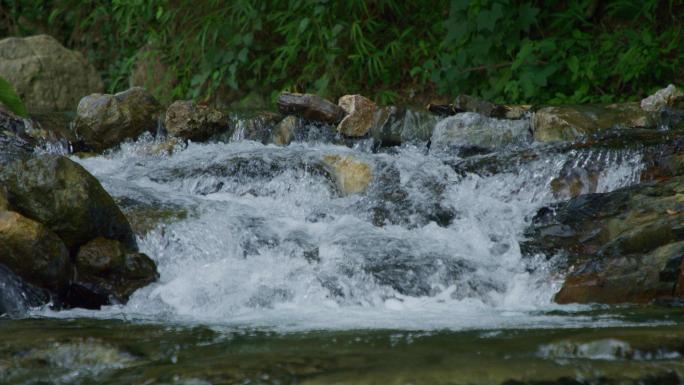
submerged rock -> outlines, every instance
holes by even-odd
[[[171,104],[167,110],[165,120],[165,126],[169,135],[176,137],[198,141],[205,140],[214,135],[227,128],[228,124],[227,119],[223,113],[212,107],[197,104],[193,101],[176,101]]]
[[[63,291],[69,279],[70,267],[69,254],[66,247],[58,236],[39,223],[12,211],[0,211],[0,264],[4,265],[28,282],[41,287],[57,292]]]
[[[372,168],[367,164],[351,156],[328,155],[323,157],[324,164],[329,168],[337,186],[342,194],[348,195],[365,191],[373,178]]]
[[[656,116],[641,109],[637,103],[621,103],[602,106],[563,106],[547,107],[540,109],[533,114],[531,123],[535,141],[541,142],[564,141],[572,141],[597,132],[617,127],[630,128],[640,128],[651,127],[656,124]]]
[[[576,302],[598,302],[609,303],[632,302],[648,302],[658,298],[665,298],[684,293],[678,282],[681,275],[680,267],[684,253],[684,177],[675,177],[668,181],[638,185],[617,190],[608,193],[583,195],[547,209],[541,210],[526,235],[531,239],[522,246],[528,252],[540,252],[551,255],[559,251],[567,255],[570,271],[562,289],[556,296],[556,301],[561,303]]]
[[[23,215],[41,223],[60,237],[72,253],[90,240],[101,236],[118,240],[132,249],[137,249],[135,237],[128,222],[107,192],[103,189],[98,180],[79,165],[65,157],[52,155],[43,155],[9,164],[0,173],[0,179],[7,188],[10,205]]]
[[[93,66],[89,64],[80,52],[69,50],[64,47],[53,37],[46,35],[39,35],[23,38],[11,37],[0,40],[0,76],[8,80],[13,86],[26,105],[33,110],[61,111],[72,110],[83,96],[95,92],[101,92],[103,88],[103,82]]]
[[[644,111],[657,112],[667,107],[684,108],[684,91],[671,84],[666,87],[666,88],[659,90],[655,93],[643,99],[640,104],[641,107]]]
[[[348,114],[340,122],[337,128],[338,132],[349,137],[361,137],[367,135],[374,123],[375,113],[377,109],[377,105],[372,101],[360,95],[346,95],[339,98],[338,105]]]
[[[75,276],[67,300],[71,305],[89,308],[97,308],[100,306],[114,302],[125,302],[134,291],[155,281],[158,277],[155,263],[145,254],[132,251],[118,241],[102,238],[96,238],[80,248],[75,260]]]
[[[333,124],[337,124],[345,115],[345,111],[339,106],[316,95],[310,94],[304,94],[284,92],[279,97],[277,103],[279,111],[286,115],[297,115],[307,120],[323,122]]]
[[[432,135],[431,144],[431,149],[444,150],[454,148],[475,147],[487,150],[511,144],[521,144],[528,143],[531,139],[529,122],[525,120],[505,120],[486,117],[476,113],[469,112],[455,115],[444,119],[437,124]]]
[[[77,114],[74,124],[74,128],[78,136],[82,138],[89,147],[96,151],[102,151],[116,146],[126,139],[133,139],[145,132],[153,132],[157,129],[159,115],[161,111],[161,106],[144,88],[132,88],[126,91],[115,94],[93,94],[83,98],[78,105]]]

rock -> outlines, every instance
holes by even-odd
[[[286,146],[290,144],[294,137],[299,125],[299,120],[296,116],[289,115],[284,118],[274,129],[272,133],[272,142],[279,146]]]
[[[323,157],[324,164],[328,167],[330,172],[333,177],[338,188],[343,195],[348,195],[365,191],[373,179],[373,175],[371,167],[367,164],[351,156],[327,155]]]
[[[27,311],[32,307],[36,307],[44,304],[49,301],[49,296],[46,291],[29,284],[0,263],[0,286],[3,290],[0,290],[0,317],[20,317],[25,316]]]
[[[503,106],[483,100],[467,95],[459,95],[456,99],[453,106],[456,112],[472,112],[489,117],[503,118],[505,116],[506,110]]]
[[[486,117],[476,113],[468,112],[455,115],[444,119],[435,126],[431,141],[431,149],[444,150],[456,147],[475,147],[485,149],[491,149],[511,144],[521,144],[530,142],[531,138],[529,122],[525,120],[505,120]]]
[[[375,112],[377,111],[377,105],[372,101],[360,95],[345,95],[339,99],[338,104],[347,114],[340,122],[337,128],[338,132],[349,137],[361,137],[367,135],[374,123]]]
[[[395,146],[410,142],[421,141],[428,141],[432,134],[434,125],[441,120],[439,117],[425,112],[413,110],[395,106],[379,107],[374,115],[374,122],[371,128],[371,136],[382,146]]]
[[[569,274],[560,290],[555,297],[556,303],[603,303],[612,304],[628,302],[635,303],[648,303],[655,299],[670,298],[675,294],[680,297],[684,296],[683,277],[680,273],[682,256],[684,255],[684,241],[665,245],[647,254],[603,259],[583,264]]]
[[[69,279],[70,267],[69,253],[60,238],[41,224],[12,211],[0,211],[0,263],[28,282],[38,286],[58,292],[64,289]]]
[[[345,115],[345,111],[339,106],[316,95],[310,94],[304,94],[284,92],[279,97],[277,101],[278,108],[281,113],[285,115],[294,115],[299,116],[307,120],[316,121],[332,124],[338,123]]]
[[[129,79],[129,87],[142,87],[150,91],[153,96],[165,104],[171,102],[170,98],[174,93],[174,88],[178,82],[176,72],[168,65],[161,60],[162,55],[161,51],[149,45],[146,45],[138,51]]]
[[[677,290],[680,277],[680,266],[684,252],[684,179],[680,176],[663,182],[646,183],[617,190],[607,193],[581,195],[568,201],[540,211],[526,235],[529,240],[521,246],[528,253],[540,252],[550,256],[560,251],[567,256],[571,272],[556,300],[563,303],[572,302],[646,302],[671,295]]]
[[[591,134],[616,127],[631,128],[640,128],[651,127],[656,124],[656,116],[641,109],[637,103],[623,103],[603,106],[558,106],[541,108],[532,115],[532,128],[535,140],[540,142],[563,141],[572,141]]]
[[[128,222],[113,200],[96,179],[78,164],[65,157],[52,155],[45,155],[10,163],[0,174],[0,180],[7,188],[10,205],[23,215],[41,223],[60,237],[73,255],[80,246],[97,237],[101,236],[120,241],[134,251],[137,247],[134,235]]]
[[[640,104],[641,107],[644,111],[657,112],[666,107],[684,108],[684,91],[671,84],[666,87],[666,88],[659,90],[654,94],[643,99]]]
[[[94,67],[88,63],[81,53],[64,48],[57,40],[47,35],[39,35],[23,38],[11,37],[0,40],[0,75],[11,83],[27,107],[33,110],[58,111],[72,110],[83,96],[96,92],[103,92],[103,82]]]
[[[255,111],[250,112],[242,112],[229,115],[229,125],[230,129],[211,138],[220,141],[230,141],[251,140],[260,142],[266,144],[271,141],[274,128],[282,119],[282,115],[268,111]]]
[[[114,95],[106,94],[94,94],[84,97],[78,104],[77,114],[74,124],[74,128],[78,136],[82,138],[87,145],[96,151],[102,151],[116,146],[126,139],[133,139],[145,132],[153,132],[157,129],[159,114],[162,106],[143,88],[132,88],[126,91]]]
[[[214,108],[202,105],[197,105],[194,101],[176,101],[171,104],[167,110],[165,120],[165,126],[169,135],[180,138],[198,141],[205,140],[224,129],[228,126],[227,120],[223,113]]]
[[[7,188],[4,186],[0,186],[0,211],[3,211],[10,210],[10,206],[9,204]]]
[[[80,248],[75,260],[75,276],[70,293],[66,299],[70,304],[89,308],[97,308],[102,305],[118,302],[125,302],[134,291],[155,281],[158,277],[155,263],[145,254],[130,251],[120,242],[99,237],[89,242]]]

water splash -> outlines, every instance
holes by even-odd
[[[177,145],[170,155],[149,150],[157,143],[148,137],[104,156],[76,160],[93,173],[116,199],[153,211],[182,209],[186,213],[139,236],[140,248],[159,264],[160,281],[135,293],[126,306],[112,306],[98,313],[76,310],[65,314],[130,317],[298,329],[385,328],[422,329],[455,329],[518,326],[571,325],[561,317],[546,315],[543,311],[559,308],[550,301],[559,287],[559,277],[554,276],[554,261],[546,256],[522,257],[519,245],[524,230],[537,209],[560,199],[553,194],[551,183],[568,167],[597,170],[595,190],[606,191],[637,182],[642,161],[638,152],[609,153],[571,152],[545,154],[494,175],[461,172],[452,166],[455,155],[448,151],[428,151],[422,146],[407,145],[379,153],[371,152],[371,146],[347,147],[321,143],[295,143],[285,148],[232,138],[231,143]],[[326,155],[352,156],[371,167],[374,180],[362,194],[341,195],[321,162]]]

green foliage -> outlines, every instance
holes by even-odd
[[[674,0],[551,1],[531,0],[440,0],[436,1],[364,0],[249,0],[186,2],[167,0],[98,0],[86,3],[75,0],[0,0],[0,34],[25,35],[40,32],[56,35],[67,46],[83,51],[101,72],[110,92],[127,88],[129,75],[144,49],[168,69],[166,98],[184,98],[232,100],[254,93],[273,96],[282,90],[315,92],[332,98],[345,93],[364,93],[385,104],[408,96],[438,93],[450,96],[467,93],[502,102],[565,103],[604,102],[638,98],[669,83],[684,81],[684,4]]]
[[[24,117],[28,116],[26,109],[20,98],[16,93],[10,83],[1,77],[0,78],[0,103],[4,104],[9,110],[18,115]]]
[[[652,0],[640,1],[608,1],[586,0],[574,1],[452,0],[446,27],[446,35],[439,57],[439,67],[433,74],[433,80],[442,92],[451,93],[465,92],[502,102],[582,103],[589,102],[607,102],[639,98],[654,89],[682,79],[684,65],[684,39],[682,33],[684,11],[681,2]]]

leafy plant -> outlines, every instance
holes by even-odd
[[[28,117],[27,111],[23,103],[20,98],[16,93],[10,83],[1,77],[0,78],[0,103],[6,106],[9,110],[17,115],[24,117]]]

